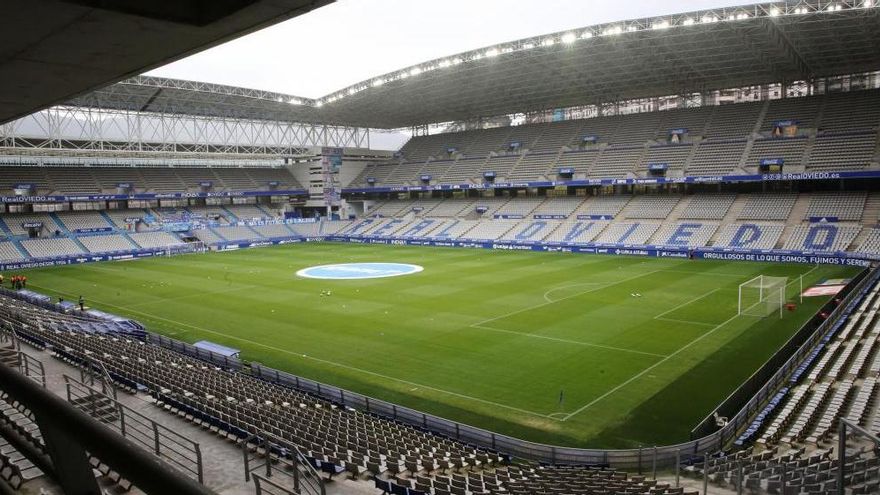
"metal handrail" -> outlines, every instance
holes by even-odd
[[[26,377],[6,366],[0,364],[0,388],[31,411],[47,444],[53,446],[49,451],[56,478],[64,491],[70,493],[85,493],[83,489],[95,491],[97,487],[89,487],[87,479],[94,483],[94,477],[86,457],[86,451],[102,460],[147,494],[211,495],[215,493],[140,448],[136,444],[107,428],[61,398],[42,388]]]

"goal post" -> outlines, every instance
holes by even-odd
[[[760,275],[739,285],[738,290],[738,315],[747,315],[765,317],[778,313],[780,319],[783,314],[783,310],[786,299],[787,277],[776,277]]]

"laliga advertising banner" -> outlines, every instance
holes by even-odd
[[[322,147],[322,168],[324,199],[328,206],[338,206],[341,192],[336,178],[342,164],[343,152],[343,148],[327,147]]]

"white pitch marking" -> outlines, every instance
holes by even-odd
[[[630,349],[585,342],[554,337],[536,334],[532,334],[478,325],[471,325],[472,328],[497,332],[517,335],[525,337],[543,339],[565,343],[599,348],[616,351],[646,355],[656,357],[666,357],[666,355]]]
[[[632,280],[659,272],[660,270],[655,270],[636,275],[610,283],[601,285],[600,286],[557,299],[550,302],[546,302],[517,310],[491,318],[477,322],[471,325],[473,327],[477,326],[528,311],[559,302],[585,294],[597,291],[606,288],[621,284]]]
[[[687,301],[659,314],[654,317],[654,319],[659,319],[664,316],[677,310],[688,305],[706,297],[720,290],[720,288],[716,288],[702,295]]]
[[[332,361],[302,354],[297,352],[268,345],[263,343],[186,323],[173,320],[131,309],[125,306],[106,303],[96,300],[90,299],[98,304],[130,311],[153,319],[165,321],[173,324],[187,327],[239,341],[248,343],[276,351],[301,357],[326,364],[374,376],[416,387],[420,387],[453,396],[515,411],[518,412],[549,419],[556,419],[548,415],[511,406],[483,399],[422,384],[385,375],[379,373]],[[34,285],[33,287],[42,289],[57,293],[61,292],[51,289]]]
[[[578,283],[555,287],[550,289],[545,292],[543,296],[545,300],[550,303],[557,301],[552,299],[548,296],[557,291],[562,290],[568,288],[584,286],[591,285],[589,286],[598,285],[603,285],[598,282],[586,282],[584,283]]]
[[[643,376],[657,367],[676,356],[693,345],[707,337],[742,315],[736,314],[732,317],[696,338],[666,357],[657,362],[620,384],[583,406],[564,417],[561,421],[565,421],[591,407],[622,388]]]

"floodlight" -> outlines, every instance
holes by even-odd
[[[543,40],[542,45],[545,46],[551,46],[555,44],[555,40],[551,37]]]
[[[781,11],[780,12],[779,8],[774,6],[769,11],[769,15],[773,17],[780,15]]]
[[[718,22],[718,18],[712,15],[706,15],[701,18],[701,22],[704,23],[713,23]]]
[[[497,48],[491,48],[485,52],[485,56],[490,58],[495,57],[499,55],[499,52]]]
[[[566,33],[561,37],[561,41],[566,44],[570,44],[576,41],[577,37],[574,33]]]
[[[522,49],[526,49],[526,50],[534,48],[536,46],[532,43],[525,43],[522,45]]]
[[[655,23],[650,27],[655,30],[659,30],[666,29],[670,27],[670,24],[668,20],[663,20]]]
[[[410,75],[413,76],[419,75],[422,71],[419,67],[413,67],[409,72]]]
[[[584,39],[589,39],[593,37],[594,36],[592,32],[593,31],[586,31],[581,34],[581,38]]]
[[[687,17],[682,23],[682,25],[686,26],[690,26],[694,24],[695,24],[695,20],[693,18]]]
[[[384,80],[380,78],[373,81],[372,84],[373,87],[378,87],[383,85],[385,81]]]
[[[805,7],[799,7],[795,9],[795,13],[798,14],[804,14],[808,13],[808,9]]]

